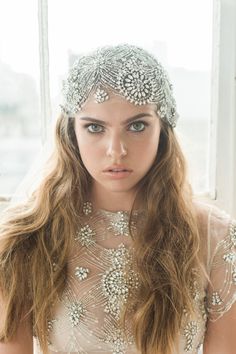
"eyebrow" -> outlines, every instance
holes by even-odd
[[[133,121],[139,118],[148,117],[153,117],[153,115],[148,113],[141,113],[129,118],[122,122],[122,125],[124,125]],[[90,117],[81,117],[80,120],[89,121],[100,124],[102,123],[104,125],[109,126],[110,124],[102,120],[100,120]]]

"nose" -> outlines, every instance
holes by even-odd
[[[110,137],[107,148],[107,156],[111,157],[115,160],[127,155],[127,147],[125,143],[118,134],[114,134],[114,135]]]

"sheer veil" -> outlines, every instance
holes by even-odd
[[[49,132],[46,141],[42,144],[41,148],[35,157],[33,162],[29,168],[27,172],[16,188],[12,195],[7,209],[18,204],[24,203],[29,197],[37,188],[40,184],[42,180],[47,172],[47,164],[53,152],[55,143],[54,140],[55,121],[54,120],[48,130]]]

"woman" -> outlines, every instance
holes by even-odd
[[[196,353],[203,343],[203,354],[233,354],[236,343],[235,337],[236,309],[234,304],[236,283],[236,223],[227,215],[218,209],[196,200],[187,181],[185,161],[174,131],[178,117],[170,83],[166,73],[161,65],[151,54],[140,48],[130,45],[120,45],[101,48],[77,59],[64,84],[64,101],[56,129],[56,146],[41,184],[27,201],[9,210],[1,227],[0,260],[0,286],[2,297],[1,343],[0,352],[33,353],[33,336],[39,353],[132,353],[153,354]]]

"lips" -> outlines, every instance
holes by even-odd
[[[123,169],[110,169],[105,172],[126,172],[129,170]]]
[[[132,170],[127,168],[128,167],[117,165],[113,166],[110,166],[103,171],[104,172],[132,172]]]

